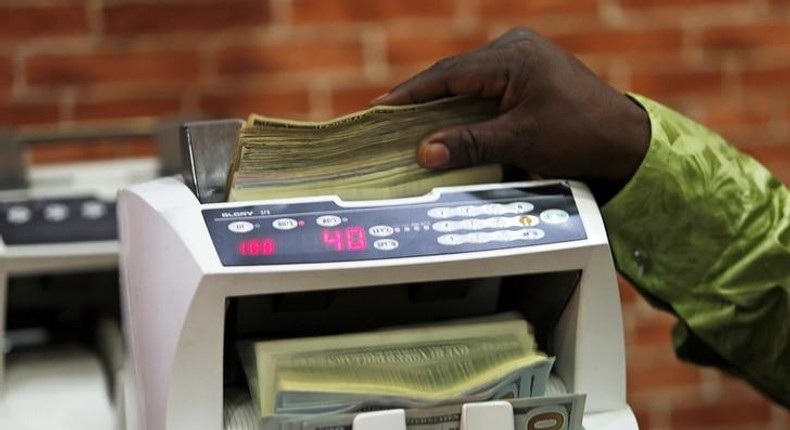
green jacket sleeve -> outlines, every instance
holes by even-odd
[[[651,100],[634,96],[649,114],[652,129],[649,150],[635,176],[602,210],[617,268],[655,305],[672,312],[679,318],[673,332],[673,343],[679,357],[700,364],[717,366],[744,379],[782,405],[790,406],[790,192],[761,165],[726,143],[722,138],[689,119]]]

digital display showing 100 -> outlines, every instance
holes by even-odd
[[[333,251],[363,251],[367,249],[368,245],[366,233],[364,228],[360,226],[348,226],[350,227],[321,229],[321,242],[326,249]],[[247,257],[266,256],[270,256],[274,255],[279,251],[275,239],[268,237],[258,238],[249,238],[241,241],[238,245],[238,255]],[[302,252],[308,252],[311,250],[305,249],[301,249]]]

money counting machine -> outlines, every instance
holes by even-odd
[[[586,393],[584,429],[637,429],[636,421],[626,403],[623,329],[614,267],[600,213],[589,191],[581,184],[565,181],[517,182],[436,189],[421,197],[390,200],[345,202],[334,196],[222,203],[222,190],[241,121],[210,121],[186,124],[181,128],[185,165],[183,178],[164,178],[122,189],[118,197],[124,322],[128,342],[127,417],[128,428],[150,430],[223,429],[223,406],[232,390],[243,387],[235,354],[235,341],[249,337],[297,337],[489,315],[505,311],[518,311],[531,323],[543,350],[556,357],[554,372],[569,392]],[[360,414],[355,429],[403,428],[402,416],[385,412],[371,415]],[[513,421],[495,402],[476,410],[486,423]],[[466,426],[470,430],[481,419],[478,413]]]
[[[95,126],[67,131],[2,135],[0,146],[2,171],[0,179],[0,347],[0,428],[12,430],[68,429],[81,430],[107,430],[116,428],[116,415],[113,404],[113,392],[119,389],[116,377],[122,365],[119,292],[117,268],[117,233],[115,211],[115,196],[119,188],[130,183],[150,180],[167,171],[173,157],[146,157],[26,166],[25,159],[35,147],[57,152],[64,141],[94,147],[95,142],[117,143],[127,139],[154,138],[162,147],[159,154],[173,154],[165,149],[168,140],[177,151],[178,138],[172,139],[172,128],[146,123]]]

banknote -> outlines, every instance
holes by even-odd
[[[251,115],[241,131],[228,177],[227,190],[228,200],[243,200],[325,194],[339,194],[349,200],[404,197],[423,194],[434,187],[501,181],[501,169],[497,166],[474,167],[455,171],[433,171],[422,168],[416,163],[416,150],[421,140],[433,131],[441,128],[489,120],[499,114],[496,100],[466,97],[456,97],[421,104],[401,106],[380,106],[324,122],[302,122]]]
[[[457,396],[444,399],[431,399],[363,394],[346,394],[311,392],[279,392],[275,414],[281,416],[292,416],[350,412],[384,408],[421,408],[437,406],[452,403],[510,399],[537,396],[543,394],[554,359],[550,357],[548,359],[535,362],[483,384]]]
[[[567,394],[562,396],[525,398],[506,400],[512,405],[513,411],[514,428],[520,430],[544,429],[549,430],[581,430],[586,396],[582,394]],[[462,404],[455,404],[440,407],[420,409],[406,409],[406,430],[459,430],[462,417]],[[303,420],[283,421],[271,420],[262,422],[261,427],[265,430],[353,430],[353,421],[357,414],[340,414]],[[490,430],[488,429],[467,429],[471,430]]]
[[[286,411],[304,413],[352,407],[364,399],[406,406],[422,406],[455,399],[473,400],[501,396],[542,395],[553,360],[538,349],[527,322],[523,320],[505,320],[451,325],[446,324],[320,337],[242,342],[239,347],[250,390],[263,417]],[[530,386],[529,393],[521,385]]]

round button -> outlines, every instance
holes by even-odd
[[[290,230],[296,228],[298,225],[298,221],[294,219],[290,218],[281,218],[275,219],[272,223],[272,227],[279,230]]]
[[[450,209],[445,207],[440,207],[438,208],[433,208],[428,210],[427,215],[432,218],[436,218],[440,219],[452,217],[454,212]]]
[[[438,221],[440,222],[433,223],[432,228],[433,230],[441,232],[448,232],[453,231],[457,228],[455,228],[455,223],[450,221]]]
[[[461,206],[456,209],[459,214],[463,216],[466,216],[471,217],[479,215],[481,211],[481,209],[475,206]]]
[[[316,222],[319,226],[326,227],[333,227],[339,225],[342,221],[340,217],[333,215],[324,215],[317,218]]]
[[[541,239],[546,236],[543,230],[536,228],[528,228],[520,231],[521,238],[527,240],[537,240]]]
[[[11,206],[7,211],[6,216],[7,222],[14,224],[23,224],[29,221],[32,217],[31,211],[28,207],[24,206]]]
[[[228,224],[228,228],[231,232],[238,233],[246,233],[253,230],[254,226],[251,222],[243,221],[235,221]]]
[[[390,251],[395,249],[399,247],[399,242],[394,239],[388,238],[386,239],[379,239],[373,242],[373,246],[377,249],[383,251]]]
[[[512,209],[518,213],[526,213],[531,211],[534,209],[534,205],[530,203],[526,202],[515,202],[510,205]]]
[[[465,241],[472,243],[484,244],[493,241],[496,237],[496,233],[471,233],[466,235]]]
[[[392,235],[394,232],[394,228],[390,226],[386,225],[376,225],[378,226],[373,226],[368,229],[369,235],[376,237],[386,237]]]
[[[53,203],[48,205],[44,207],[44,216],[45,220],[52,222],[59,222],[63,221],[69,217],[70,212],[69,208],[65,204],[57,203]]]
[[[98,201],[86,201],[81,206],[81,216],[84,218],[93,220],[101,218],[107,213],[107,207],[105,203]]]
[[[540,219],[545,222],[549,224],[560,224],[565,222],[569,220],[569,215],[566,211],[559,209],[549,209],[544,211],[540,215]]]
[[[463,240],[461,236],[453,234],[448,234],[446,235],[442,235],[437,238],[437,242],[442,245],[449,246],[458,245],[463,243]]]
[[[488,215],[501,215],[505,213],[505,207],[500,204],[487,204],[482,207],[481,212]]]

